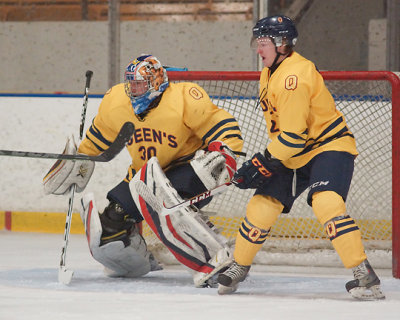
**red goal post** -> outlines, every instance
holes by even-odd
[[[360,154],[356,161],[356,168],[347,206],[349,213],[358,223],[363,234],[363,241],[366,246],[366,251],[382,250],[387,253],[391,251],[391,264],[393,276],[400,279],[400,198],[398,194],[400,186],[400,79],[395,73],[384,71],[322,71],[321,73],[339,108],[345,115],[350,128],[355,135]],[[257,105],[259,72],[177,71],[169,71],[168,75],[170,82],[185,81],[200,83],[217,105],[228,110],[236,117],[244,133],[246,159],[256,152],[264,149],[267,144],[264,120],[261,112]],[[332,249],[323,232],[322,227],[318,225],[302,199],[302,204],[295,206],[290,214],[281,218],[279,223],[272,229],[265,250],[273,252],[306,251],[326,249]],[[217,196],[207,210],[211,211],[210,218],[215,224],[223,229],[223,234],[230,238],[234,238],[240,220],[245,214],[245,206],[251,194],[239,195],[231,190],[224,195]],[[145,234],[146,240],[151,243],[151,236]]]

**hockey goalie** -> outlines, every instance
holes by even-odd
[[[212,198],[205,199],[197,204],[165,216],[158,209],[161,204],[172,206],[203,192],[230,181],[236,169],[236,154],[241,152],[243,141],[238,123],[230,113],[214,105],[205,90],[194,83],[169,83],[166,70],[153,55],[143,55],[130,62],[125,71],[125,81],[111,88],[102,99],[98,112],[77,149],[73,143],[67,148],[70,153],[97,155],[104,151],[115,138],[122,124],[130,120],[135,126],[134,135],[126,147],[132,159],[126,178],[107,193],[108,205],[99,212],[93,194],[89,193],[83,196],[81,216],[83,220],[91,255],[105,267],[106,275],[121,277],[138,277],[162,268],[149,250],[141,233],[141,224],[144,219],[155,234],[177,260],[192,272],[194,284],[198,287],[211,286],[215,275],[231,262],[230,252],[225,239],[209,224],[205,222],[200,211]],[[84,190],[94,167],[86,162],[58,161],[44,178],[45,192],[63,195],[73,183],[78,186],[77,191]]]

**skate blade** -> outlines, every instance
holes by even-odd
[[[385,295],[382,292],[379,285],[376,285],[369,288],[363,287],[357,287],[350,290],[349,292],[352,296],[354,298],[358,300],[380,300],[385,299]]]
[[[233,286],[225,286],[221,284],[219,284],[218,289],[218,294],[221,295],[225,295],[235,293],[238,288],[238,284],[237,284]]]
[[[221,272],[221,270],[225,268],[231,264],[233,260],[229,259],[219,265],[215,268],[214,267],[213,271],[207,274],[198,272],[199,273],[194,276],[194,281],[195,287],[199,288],[208,287],[207,281],[216,275]]]

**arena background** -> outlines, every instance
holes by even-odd
[[[0,2],[0,92],[36,93],[51,92],[82,92],[85,70],[94,70],[92,93],[103,93],[112,85],[122,80],[123,70],[130,60],[142,53],[150,53],[157,56],[164,65],[186,67],[190,70],[259,70],[259,64],[249,45],[252,27],[259,17],[279,13],[286,14],[296,21],[300,36],[296,50],[316,63],[320,70],[382,70],[399,71],[400,49],[400,2],[396,0],[242,0],[199,0],[195,1],[175,0],[158,1],[122,0],[42,0],[9,0]]]
[[[103,93],[112,85],[122,80],[124,67],[133,58],[142,53],[153,53],[166,65],[198,70],[248,71],[260,69],[256,56],[249,46],[252,26],[259,17],[279,13],[286,14],[295,20],[300,34],[296,50],[316,63],[320,70],[382,70],[399,71],[400,43],[399,38],[400,4],[398,0],[291,0],[286,1],[206,0],[191,1],[166,0],[163,8],[157,1],[97,0],[0,0],[0,105],[1,149],[47,152],[61,152],[67,135],[77,133],[80,120],[85,71],[91,69],[94,73],[90,93],[86,129],[97,109]],[[1,182],[0,187],[0,230],[52,232],[63,232],[68,197],[43,196],[41,180],[53,161],[45,160],[8,158],[2,157],[0,161]],[[130,161],[126,153],[122,153],[115,162],[104,164],[105,176],[99,164],[87,191],[95,191],[100,209],[105,206],[104,194],[121,179]],[[74,214],[71,233],[82,233],[83,229],[78,215]],[[167,5],[175,5],[176,14],[161,14]],[[108,15],[108,4],[113,11],[119,2],[120,15]],[[78,93],[76,98],[63,99],[58,93]],[[126,8],[130,3],[139,11],[128,16]],[[74,212],[78,212],[79,202],[77,195],[74,205]],[[57,94],[51,97],[37,97],[43,93]],[[85,2],[87,11],[85,17],[84,6]],[[32,93],[35,97],[26,97]]]

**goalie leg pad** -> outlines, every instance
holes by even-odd
[[[130,237],[130,243],[127,247],[122,241],[113,241],[101,246],[102,227],[97,209],[95,205],[93,193],[89,193],[84,196],[81,201],[82,206],[81,217],[84,224],[90,251],[94,259],[101,263],[105,268],[105,272],[108,276],[121,277],[139,277],[144,275],[151,271],[156,270],[160,268],[151,253],[147,249],[146,243],[136,228]]]
[[[156,235],[180,263],[192,270],[212,276],[215,266],[212,260],[220,250],[226,248],[226,239],[221,240],[221,236],[216,234],[203,220],[194,208],[188,207],[167,216],[163,216],[158,212],[163,202],[168,206],[175,205],[183,201],[162,170],[158,162],[157,158],[153,157],[147,163],[135,176],[130,183],[130,187],[133,198],[137,206],[140,210],[145,220]],[[146,203],[145,199],[136,190],[135,183],[139,180],[143,181],[157,200],[158,198],[160,203]]]

